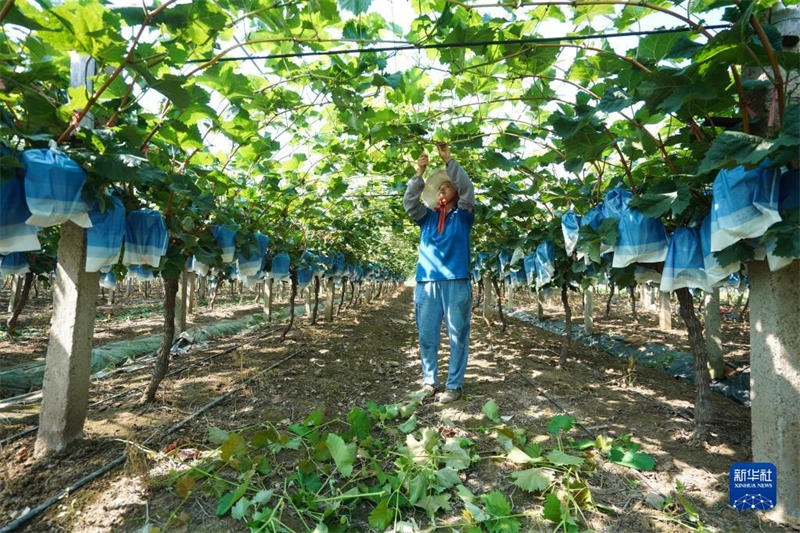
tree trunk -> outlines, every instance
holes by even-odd
[[[706,344],[709,362],[710,379],[722,379],[724,376],[723,372],[724,366],[722,343],[720,334],[721,318],[719,307],[719,288],[713,288],[711,293],[705,293],[705,334]]]
[[[341,280],[342,290],[340,301],[336,312],[337,316],[339,315],[342,309],[345,300],[347,284],[347,277],[343,276]]]
[[[176,298],[176,308],[175,312],[176,316],[176,328],[175,335],[178,335],[186,330],[187,318],[187,310],[188,304],[187,300],[188,294],[188,275],[184,266],[184,270],[180,274],[178,292]]]
[[[27,272],[24,276],[24,280],[21,285],[21,291],[16,300],[11,317],[7,320],[7,335],[11,337],[16,327],[18,319],[27,302],[29,295],[32,282],[34,277],[32,272]]]
[[[202,276],[200,280],[198,292],[198,300],[206,299],[207,296],[208,280],[207,276]]]
[[[563,367],[566,361],[567,353],[569,349],[571,337],[572,319],[571,307],[570,307],[568,299],[568,287],[566,283],[564,283],[561,288],[561,299],[565,314],[565,336],[563,342],[558,364],[558,367]]]
[[[700,441],[706,440],[712,416],[712,409],[710,383],[710,378],[706,348],[701,324],[695,313],[692,297],[688,288],[682,288],[674,291],[678,298],[680,314],[687,327],[690,347],[693,355],[695,375],[696,395],[694,414],[694,439]]]
[[[144,281],[143,284],[143,291],[144,299],[149,299],[149,294],[150,282],[148,281]]]
[[[208,302],[208,306],[209,310],[213,310],[214,308],[219,289],[219,282],[216,284],[210,287],[210,293]]]
[[[319,299],[320,283],[318,275],[315,274],[313,278],[314,286],[314,304],[311,316],[311,324],[314,325],[317,323],[318,310],[319,304]]]
[[[488,278],[489,284],[485,288],[484,294],[483,309],[483,313],[484,319],[490,323],[495,313],[496,301],[495,303],[496,296],[496,292],[493,288],[492,282],[492,278]]]
[[[355,301],[356,294],[356,290],[354,281],[351,280],[349,283],[351,291],[350,296],[348,303],[346,307],[348,309],[352,307]]]
[[[159,350],[159,354],[154,366],[153,376],[141,400],[142,403],[150,403],[154,401],[156,393],[160,384],[167,372],[169,364],[169,357],[175,331],[175,315],[176,299],[178,291],[179,280],[175,278],[173,279],[165,279],[164,286],[165,291],[164,312],[164,327],[162,341]]]
[[[13,313],[14,308],[17,301],[21,293],[22,283],[21,277],[18,275],[13,275],[11,279],[11,283],[9,295],[9,301],[7,311],[9,313]]]
[[[541,289],[536,291],[537,313],[537,320],[542,321],[545,319],[543,301],[544,303],[544,298],[543,293]]]
[[[292,266],[290,269],[290,275],[291,285],[289,299],[289,322],[282,334],[281,339],[283,341],[293,325],[295,316],[295,301],[297,293],[297,276],[296,267]]]
[[[629,289],[631,305],[631,310],[633,318],[638,324],[639,319],[636,308],[636,286],[634,283]]]
[[[483,304],[484,292],[484,283],[483,279],[482,279],[478,281],[477,286],[477,295],[478,293],[477,301],[477,305],[480,305],[479,306]]]
[[[741,311],[739,321],[743,323],[745,315],[746,314],[749,306],[750,296],[750,291],[748,291],[748,294],[743,307]]]
[[[496,301],[498,313],[499,317],[501,321],[501,331],[505,333],[507,325],[503,310],[502,303],[502,297],[499,284],[497,278],[493,276],[491,279],[494,289],[496,293]]]
[[[333,278],[329,277],[327,280],[326,299],[326,309],[325,307],[326,322],[333,322],[334,313],[335,285]]]
[[[609,284],[609,292],[605,308],[605,319],[611,318],[610,317],[611,306],[615,290],[615,285],[612,281]]]
[[[266,320],[268,324],[272,322],[273,301],[274,287],[274,280],[270,277],[269,279],[265,280],[264,284],[263,303],[263,310]]]
[[[744,297],[745,291],[744,289],[739,292],[739,294],[736,303],[732,311],[732,313],[739,313],[741,309],[742,304]]]
[[[187,274],[189,278],[188,293],[188,308],[187,310],[189,314],[193,314],[195,310],[196,300],[196,272],[190,272]]]

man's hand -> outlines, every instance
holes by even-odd
[[[448,144],[445,142],[436,142],[437,149],[440,157],[446,165],[452,157]]]
[[[429,159],[427,153],[423,152],[418,158],[417,163],[417,176],[421,177],[424,173],[426,169],[429,164]]]

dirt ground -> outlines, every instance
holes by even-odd
[[[230,349],[226,354],[163,382],[156,405],[140,407],[135,393],[89,411],[84,438],[64,453],[41,460],[33,459],[33,437],[23,438],[0,450],[0,523],[6,523],[25,508],[34,506],[97,467],[127,451],[126,464],[64,498],[27,526],[30,531],[141,531],[145,524],[162,526],[169,521],[171,531],[241,531],[243,523],[215,517],[213,500],[194,494],[174,515],[182,500],[165,480],[168,464],[160,455],[150,457],[135,451],[138,444],[157,451],[171,444],[203,442],[209,425],[229,430],[264,421],[298,420],[317,408],[327,417],[346,416],[350,409],[372,400],[379,404],[398,401],[418,386],[420,374],[411,289],[405,286],[383,301],[343,310],[333,323],[310,326],[302,317],[283,343],[269,328],[234,336],[173,359],[171,368]],[[451,404],[424,403],[417,412],[420,423],[435,427],[443,421],[453,421],[468,428],[483,420],[480,407],[494,398],[501,413],[532,434],[546,433],[547,419],[563,411],[575,416],[589,431],[614,437],[630,434],[656,461],[655,471],[639,473],[607,463],[589,481],[596,502],[615,510],[615,515],[586,512],[587,526],[596,531],[682,531],[687,529],[685,517],[654,508],[646,502],[652,494],[673,495],[680,480],[685,497],[696,507],[704,527],[718,531],[784,531],[758,514],[735,511],[728,506],[728,471],[731,464],[750,460],[750,410],[714,393],[714,415],[710,442],[697,447],[690,444],[693,387],[654,369],[636,368],[632,387],[623,383],[627,362],[597,351],[574,345],[565,369],[555,369],[561,338],[512,318],[505,334],[475,313],[472,320],[472,341],[463,399]],[[293,353],[297,355],[161,441],[154,436],[246,378]],[[503,464],[487,464],[471,473],[466,485],[475,492],[512,488]],[[142,388],[149,377],[146,372],[107,379],[92,389],[92,399],[126,388]],[[517,493],[514,498],[515,511],[541,510],[541,499]],[[629,331],[622,301],[611,327]],[[552,530],[544,523],[523,523],[523,531]],[[446,374],[446,358],[443,354],[439,373]],[[680,345],[679,331],[667,339]],[[428,523],[423,513],[416,522]]]
[[[163,299],[160,289],[154,286],[146,299],[141,292],[136,292],[129,297],[122,296],[112,305],[108,291],[98,294],[96,316],[93,341],[95,345],[158,334],[163,330]],[[0,334],[0,371],[33,359],[43,359],[46,355],[52,309],[52,292],[41,288],[36,298],[32,289],[29,300],[20,317],[15,336],[10,340],[5,333],[5,321],[10,315],[5,313],[8,304],[9,288],[1,288],[0,293],[0,318],[3,324]],[[232,297],[226,287],[220,293],[213,311],[207,311],[203,300],[200,312],[186,318],[191,326],[210,323],[229,315],[228,307],[238,305],[239,297]],[[244,311],[235,316],[252,312],[253,306],[243,306]]]

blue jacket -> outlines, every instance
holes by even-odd
[[[470,234],[474,218],[472,210],[474,203],[474,187],[466,173],[455,160],[451,159],[446,166],[446,173],[458,192],[459,199],[457,207],[448,212],[445,218],[445,228],[442,234],[437,233],[438,212],[427,208],[419,199],[425,184],[420,176],[415,176],[409,181],[403,202],[408,215],[421,227],[420,235],[419,256],[416,272],[416,282],[469,279]]]

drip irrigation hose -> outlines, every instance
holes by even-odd
[[[181,373],[202,363],[231,352],[248,343],[244,342],[228,348],[221,352],[204,358],[174,370],[166,374],[165,378]],[[39,426],[37,425],[0,440],[0,447],[7,445],[36,431]],[[141,387],[126,390],[113,395],[91,403],[88,407],[95,407],[120,397],[126,396],[140,389]],[[255,339],[258,340],[263,338],[272,333],[279,331],[284,326],[280,325],[269,329],[268,331]]]
[[[561,413],[569,414],[564,408],[551,398],[539,387],[527,376],[523,373],[517,369],[516,373],[520,375],[524,379],[535,389],[537,393],[541,395],[545,398],[557,408]],[[589,431],[583,424],[576,420],[575,424],[587,434],[591,439],[595,439],[597,437]]]
[[[64,489],[41,504],[28,511],[11,522],[6,524],[0,528],[0,533],[9,533],[20,527],[41,513],[53,504],[82,487],[91,481],[98,478],[126,461],[126,454],[123,454]],[[307,350],[309,346],[304,346],[289,355],[267,367],[197,410],[179,422],[157,435],[159,439],[168,436],[199,416],[220,403],[269,371]]]
[[[10,533],[28,522],[58,501],[125,462],[127,456],[123,454],[69,486],[44,502],[8,523],[0,528],[0,533]],[[293,352],[289,355],[274,363],[242,382],[237,386],[213,400],[179,422],[157,435],[159,439],[168,436],[199,416],[220,403],[269,371],[307,350],[310,346],[306,345]],[[143,442],[151,441],[152,436]],[[331,330],[336,331],[341,325]],[[241,343],[240,346],[247,343]]]

